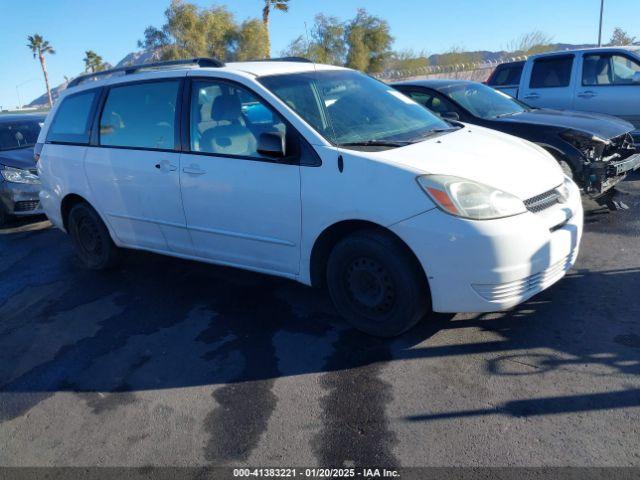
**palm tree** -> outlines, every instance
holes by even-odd
[[[85,57],[83,60],[85,64],[85,71],[93,73],[104,70],[105,66],[102,60],[102,57],[97,54],[91,50],[85,51]]]
[[[269,18],[271,10],[278,10],[283,12],[287,12],[289,8],[288,4],[289,0],[264,0],[265,2],[262,13],[263,21],[264,25],[268,28],[269,24]]]
[[[34,59],[37,57],[40,62],[44,77],[48,96],[49,106],[52,107],[53,103],[48,78],[44,54],[55,54],[55,51],[48,41],[44,40],[43,37],[38,34],[34,34],[33,36],[28,36],[28,42],[27,47],[31,49]]]
[[[262,12],[262,18],[265,29],[266,29],[267,43],[266,47],[267,57],[269,57],[270,48],[269,29],[269,18],[271,10],[278,10],[284,12],[288,12],[289,8],[288,4],[289,0],[264,0],[264,6]]]

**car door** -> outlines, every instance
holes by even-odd
[[[620,117],[634,124],[636,128],[640,128],[640,83],[634,83],[633,78],[640,70],[640,62],[629,55],[621,53],[590,53],[583,55],[580,85],[576,92],[574,108],[582,111],[604,113]]]
[[[298,273],[301,219],[300,172],[295,150],[295,133],[287,123],[258,96],[238,84],[220,79],[194,78],[188,81],[189,86],[185,96],[189,111],[185,119],[187,150],[180,157],[180,171],[183,202],[187,225],[192,238],[196,255],[220,263],[293,276]],[[272,158],[258,153],[258,142],[262,133],[278,133],[286,136],[289,153],[286,158]]]
[[[85,158],[85,172],[97,206],[120,241],[129,246],[188,254],[192,253],[191,239],[187,231],[181,200],[179,179],[179,102],[182,78],[169,78],[158,80],[121,84],[107,88],[98,120],[97,138],[88,149]]]
[[[527,65],[528,73],[523,76],[529,83],[523,86],[519,95],[519,99],[532,106],[540,108],[565,109],[571,109],[573,104],[574,86],[572,81],[574,74],[575,55],[556,55],[538,58],[534,60],[532,65]]]

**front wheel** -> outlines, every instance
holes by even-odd
[[[335,246],[330,256],[327,267],[327,282],[330,295],[338,311],[348,322],[361,331],[375,336],[392,337],[400,334],[411,328],[426,314],[430,307],[430,298],[427,284],[420,266],[415,258],[399,240],[388,234],[374,230],[364,230],[346,237]]]
[[[121,251],[113,242],[106,226],[96,211],[87,204],[83,203],[79,203],[72,207],[68,219],[68,230],[78,256],[86,267],[96,270],[102,270],[111,268],[117,265],[121,256]]]

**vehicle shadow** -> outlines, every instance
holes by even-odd
[[[51,227],[51,224],[48,220],[45,215],[37,215],[33,216],[17,217],[11,219],[7,224],[0,226],[0,235],[6,235],[39,230]]]

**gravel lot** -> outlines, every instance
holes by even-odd
[[[348,328],[334,313],[325,293],[284,280],[142,253],[131,253],[121,270],[106,274],[84,270],[75,259],[65,235],[40,221],[0,231],[0,466],[171,465],[334,466],[340,465],[391,466],[513,465],[542,466],[640,466],[640,174],[622,185],[617,196],[631,208],[611,213],[596,210],[587,217],[585,234],[577,266],[564,280],[518,308],[504,314],[462,315],[426,323],[393,342],[370,338]]]

